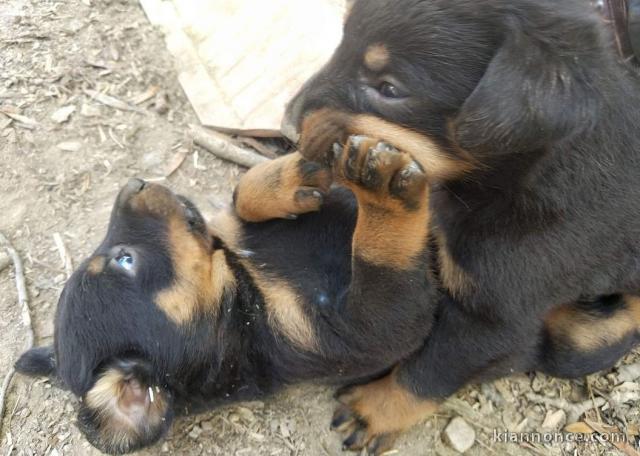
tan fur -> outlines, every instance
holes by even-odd
[[[404,270],[413,269],[415,261],[425,248],[428,234],[428,223],[429,215],[426,209],[413,212],[403,211],[386,211],[374,207],[361,205],[353,238],[354,254],[375,265],[393,267]]]
[[[372,264],[406,270],[414,267],[415,261],[424,250],[427,243],[429,219],[429,203],[428,188],[425,181],[424,186],[418,188],[411,198],[418,205],[414,208],[407,208],[404,202],[390,195],[388,189],[372,190],[362,187],[341,175],[341,168],[345,165],[336,163],[334,172],[336,180],[353,191],[359,203],[358,216],[353,238],[353,251],[355,255]],[[403,153],[395,153],[392,159],[381,159],[378,171],[391,178],[392,174],[414,162],[410,155]],[[362,161],[370,149],[375,147],[379,140],[375,138],[366,138],[359,143],[359,160]],[[348,153],[346,149],[342,156],[343,163],[347,159]],[[349,149],[349,143],[344,148]]]
[[[429,177],[440,179],[449,179],[456,178],[469,172],[474,168],[470,161],[464,160],[457,160],[445,154],[436,143],[427,137],[410,129],[391,123],[378,117],[366,114],[367,115],[357,115],[352,118],[349,128],[351,134],[361,134],[382,139],[398,149],[411,155],[423,168]]]
[[[383,70],[389,64],[390,60],[390,55],[388,50],[386,46],[381,43],[377,43],[369,46],[366,50],[364,56],[364,63],[371,71],[375,72],[379,72]]]
[[[183,324],[189,321],[198,313],[204,313],[217,314],[224,291],[235,287],[235,279],[226,262],[226,257],[223,250],[217,250],[211,254],[201,241],[188,231],[183,220],[171,218],[168,225],[169,244],[176,278],[172,287],[161,291],[155,296],[155,303],[170,319],[179,324]]]
[[[440,230],[436,229],[434,231],[438,252],[438,263],[441,282],[448,291],[455,297],[459,299],[467,295],[473,288],[474,284],[471,278],[455,261],[452,257],[448,249],[445,234]]]
[[[169,288],[161,291],[155,296],[155,304],[171,319],[178,324],[183,324],[189,321],[198,313],[217,314],[224,291],[235,287],[235,279],[227,264],[224,251],[220,250],[212,252],[207,239],[190,231],[184,217],[184,209],[173,193],[168,189],[159,185],[147,184],[144,189],[130,199],[129,204],[134,211],[159,217],[167,222],[167,235],[175,276],[174,284]]]
[[[629,295],[625,295],[625,299],[629,308],[630,313],[634,322],[635,322],[637,331],[640,331],[640,297]]]
[[[628,307],[619,310],[607,317],[594,316],[579,310],[571,305],[564,305],[555,309],[547,316],[546,321],[547,328],[554,338],[567,339],[575,349],[586,352],[593,351],[618,343],[631,333],[640,330],[640,301],[637,297],[624,296]]]
[[[439,404],[436,402],[419,398],[397,382],[396,374],[394,372],[379,380],[352,389],[349,394],[338,400],[350,406],[355,413],[367,423],[367,433],[372,436],[382,434],[403,432],[425,419],[437,411]]]
[[[106,257],[98,255],[92,258],[89,262],[87,266],[87,272],[91,275],[97,275],[101,273],[104,269],[106,265]]]
[[[271,161],[260,164],[249,170],[241,179],[236,191],[236,211],[239,217],[246,221],[253,222],[258,222],[276,218],[284,218],[292,214],[296,215],[318,210],[320,206],[316,200],[311,199],[301,200],[295,198],[295,192],[304,187],[317,187],[323,192],[328,191],[331,181],[330,172],[321,171],[307,182],[300,172],[300,164],[305,160],[299,153],[295,152]]]
[[[411,155],[423,168],[430,179],[447,180],[458,178],[470,172],[480,166],[466,151],[458,150],[460,157],[453,157],[445,153],[434,141],[420,133],[369,114],[351,114],[327,108],[323,108],[306,115],[302,123],[300,147],[301,152],[307,159],[322,160],[329,150],[334,142],[344,142],[349,135],[362,135],[378,138],[390,144],[396,148]]]
[[[239,249],[241,244],[241,232],[242,234],[241,222],[233,209],[230,207],[216,213],[210,220],[208,224],[210,232],[214,235],[218,237],[224,242],[226,246],[233,250]]]
[[[142,410],[136,410],[135,413],[128,414],[130,404],[126,404],[127,386],[128,379],[117,369],[110,369],[100,376],[96,383],[87,393],[84,398],[85,405],[93,411],[97,411],[99,419],[98,428],[101,440],[105,443],[117,444],[135,440],[138,436],[141,429],[148,426],[152,428],[160,425],[163,418],[167,411],[168,404],[165,399],[164,395],[159,389],[155,389],[153,401],[148,396]],[[142,411],[144,416],[139,415]]]
[[[311,323],[302,306],[301,297],[285,281],[268,277],[262,273],[252,264],[248,261],[243,261],[243,264],[252,277],[255,283],[265,299],[265,305],[270,325],[277,332],[281,333],[293,344],[302,349],[314,352],[319,351],[319,343],[315,329]]]

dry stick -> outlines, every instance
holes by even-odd
[[[12,260],[15,271],[15,277],[18,299],[18,303],[21,310],[22,321],[27,331],[27,350],[32,348],[34,343],[34,333],[31,321],[29,306],[22,261],[16,250],[6,236],[0,231],[0,243],[4,246]],[[4,417],[5,407],[5,399],[12,379],[15,372],[13,365],[9,370],[4,379],[0,393],[0,428],[1,430]]]
[[[194,143],[204,148],[211,153],[221,158],[245,167],[250,168],[264,162],[269,161],[269,159],[263,156],[246,149],[237,146],[231,143],[221,135],[205,129],[196,125],[190,125],[190,133],[193,139]]]
[[[67,279],[70,277],[73,272],[73,264],[68,250],[60,234],[56,232],[53,235],[54,242],[58,251],[62,264],[64,268]]]

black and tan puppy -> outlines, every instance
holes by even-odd
[[[121,191],[114,206],[106,237],[94,253],[75,271],[63,290],[56,313],[54,346],[30,350],[15,365],[23,373],[56,377],[80,399],[78,425],[89,441],[101,451],[116,454],[130,452],[156,442],[170,427],[174,414],[183,414],[265,394],[292,382],[314,379],[341,384],[377,376],[421,346],[432,319],[435,292],[426,273],[428,210],[426,175],[409,155],[379,142],[355,136],[343,149],[335,149],[334,177],[349,189],[328,190],[329,172],[293,153],[246,174],[236,194],[239,215],[250,221],[315,211],[321,198],[325,199],[322,210],[295,219],[245,224],[230,214],[218,221],[217,227],[208,228],[198,210],[187,200],[164,187],[132,179]],[[254,196],[265,203],[257,208],[250,204]],[[399,388],[396,401],[409,400]]]
[[[635,69],[618,60],[597,17],[583,0],[358,0],[347,15],[343,41],[325,67],[307,83],[290,104],[283,131],[298,143],[304,157],[329,163],[332,144],[356,133],[378,137],[412,155],[434,183],[431,196],[432,230],[441,286],[448,293],[438,308],[435,327],[424,347],[395,370],[391,377],[349,391],[335,417],[334,425],[347,426],[348,446],[357,449],[381,436],[398,432],[418,415],[390,401],[379,407],[389,384],[402,385],[415,399],[416,407],[446,398],[467,383],[535,368],[562,377],[579,376],[609,367],[639,341],[640,274],[640,80]]]

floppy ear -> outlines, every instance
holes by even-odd
[[[33,348],[22,354],[15,364],[16,371],[23,374],[31,376],[55,376],[56,372],[56,363],[54,354],[54,350],[52,346],[46,346]]]
[[[488,66],[486,72],[453,121],[453,133],[459,145],[464,149],[490,154],[497,153],[523,152],[538,149],[553,141],[559,140],[593,127],[600,104],[600,97],[593,80],[600,78],[597,72],[602,66],[603,50],[599,29],[587,17],[563,27],[556,23],[530,31],[514,19],[509,20],[502,44]]]
[[[173,415],[170,393],[164,388],[151,380],[150,367],[146,362],[136,359],[120,360],[112,363],[100,374],[92,388],[84,395],[78,415],[78,425],[91,444],[102,451],[111,454],[120,454],[130,452],[152,444],[161,438],[169,428]]]

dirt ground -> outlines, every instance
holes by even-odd
[[[0,142],[0,230],[9,236],[24,259],[37,344],[51,343],[53,332],[52,320],[57,299],[67,275],[53,237],[58,232],[76,264],[93,250],[102,236],[116,191],[131,176],[157,179],[167,175],[182,156],[187,158],[164,182],[194,199],[207,215],[228,201],[241,170],[193,147],[186,135],[187,125],[197,121],[179,86],[174,68],[160,33],[149,25],[136,0],[1,0],[0,5],[0,112]],[[456,454],[444,437],[444,430],[452,417],[460,416],[475,429],[475,444],[466,454],[638,454],[628,446],[619,450],[607,442],[535,444],[501,442],[495,432],[556,432],[571,421],[587,421],[575,411],[580,404],[600,406],[586,416],[606,429],[609,424],[637,439],[640,420],[639,352],[627,356],[615,370],[575,381],[556,380],[539,374],[523,375],[462,391],[442,412],[400,439],[397,454],[413,456],[436,453],[442,455]],[[264,401],[245,403],[178,421],[165,441],[141,454],[218,455],[339,455],[340,441],[328,428],[333,405],[331,388],[303,384]],[[76,400],[69,393],[53,388],[48,380],[16,377],[9,395],[6,417],[0,435],[1,455],[97,455],[73,425]],[[0,272],[0,375],[4,375],[25,346],[25,332],[17,305],[12,266],[4,266]],[[135,110],[113,108],[118,103],[93,100],[92,89],[137,106]]]

